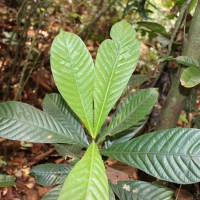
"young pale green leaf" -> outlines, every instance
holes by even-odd
[[[9,102],[0,103],[0,137],[7,138],[13,140],[17,140],[30,142],[47,143],[64,143],[75,144],[81,146],[87,146],[87,144],[79,137],[71,132],[50,116],[40,110],[33,107],[25,103],[9,101]]]
[[[0,174],[0,187],[6,187],[15,185],[15,177],[10,175],[6,175]]]
[[[175,200],[174,195],[174,191],[173,191],[170,189],[157,185],[141,181],[121,181],[116,184],[117,185],[111,184],[111,186],[113,190],[120,200],[164,200]]]
[[[85,133],[81,124],[78,118],[64,100],[60,94],[53,93],[51,94],[47,94],[44,99],[43,102],[43,110],[55,119],[65,127],[71,132],[79,137],[81,137],[84,142],[85,140],[85,143],[88,143]]]
[[[57,200],[59,196],[62,186],[63,185],[58,185],[58,186],[49,191],[41,200]]]
[[[51,67],[53,74],[55,82],[61,94],[68,104],[84,123],[87,128],[93,137],[93,91],[94,83],[93,85],[94,77],[94,66],[92,58],[82,40],[76,35],[72,33],[61,31],[55,38],[52,44],[51,49],[51,57],[50,59],[51,63]]]
[[[48,164],[42,164],[32,168],[32,169],[30,172],[30,176],[34,177],[35,179],[37,184],[44,186],[49,186],[57,184],[62,184],[69,173],[73,167],[72,165],[60,164],[50,163],[46,163]]]
[[[82,147],[74,145],[66,144],[55,144],[54,147],[55,145],[55,149],[65,160],[68,156],[75,159],[79,159],[81,155],[81,151]]]
[[[109,194],[108,181],[106,176],[104,164],[100,155],[99,154],[98,148],[96,144],[92,142],[88,148],[82,159],[78,162],[69,174],[65,182],[58,200],[74,200],[74,198],[82,200],[108,200],[109,198]]]
[[[122,94],[123,97],[125,94],[126,94],[134,88],[140,85],[144,82],[149,80],[149,77],[147,75],[139,74],[135,74],[133,75],[132,75]]]
[[[149,114],[156,102],[158,97],[158,94],[157,89],[153,88],[149,88],[149,89],[138,90],[134,93],[130,93],[119,105],[108,127],[103,132],[100,137],[101,138],[106,135],[112,136],[125,130],[137,124]]]
[[[187,88],[190,88],[195,86],[199,84],[200,84],[200,68],[194,67],[189,67],[187,68],[182,72],[180,80],[181,81],[181,85],[182,85]]]
[[[123,144],[113,145],[107,149],[101,151],[102,154],[130,165],[140,169],[153,176],[159,179],[177,183],[182,184],[188,184],[198,182],[200,181],[200,129],[195,129],[173,128],[175,129],[170,129],[158,131],[143,135]]]
[[[106,40],[101,44],[97,54],[96,62],[95,67],[95,73],[94,88],[95,86],[94,95],[94,132],[95,138],[98,133],[108,114],[118,99],[121,95],[131,76],[136,67],[139,57],[140,52],[139,47],[139,41],[135,38],[136,34],[135,31],[131,25],[124,20],[115,24],[112,28],[110,33],[112,40]]]

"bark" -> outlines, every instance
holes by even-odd
[[[185,67],[181,66],[180,66],[172,82],[172,84],[168,94],[164,105],[161,110],[159,117],[158,123],[155,128],[157,130],[176,127],[178,119],[179,119],[181,112],[183,109],[186,101],[191,91],[191,89],[184,88],[180,83],[180,76]],[[192,57],[200,62],[200,0],[198,0],[198,1],[188,34],[188,37],[185,39],[184,44],[182,55]]]

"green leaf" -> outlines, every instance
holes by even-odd
[[[125,130],[137,124],[149,114],[156,102],[158,97],[158,93],[156,88],[151,88],[147,89],[138,90],[134,93],[130,93],[119,105],[109,125],[101,135],[100,138],[101,138],[106,135],[112,136]]]
[[[115,200],[115,195],[109,183],[109,200]]]
[[[174,196],[174,191],[171,190],[167,188],[157,185],[141,181],[121,181],[116,184],[117,185],[112,184],[111,186],[113,190],[120,200],[149,200],[153,199],[158,200],[171,200],[175,199]]]
[[[187,56],[179,56],[173,59],[175,60],[175,61],[180,64],[190,67],[199,67],[199,64],[197,60],[191,57]]]
[[[180,64],[184,65],[188,67],[197,67],[198,69],[199,65],[199,64],[197,60],[192,57],[186,56],[179,56],[175,58],[171,57],[173,56],[167,56],[169,57],[165,57],[164,60],[170,61],[173,60]]]
[[[144,82],[150,79],[149,78],[149,77],[145,75],[141,74],[135,74],[133,75],[132,75],[122,94],[122,96],[123,96],[134,88],[140,85]]]
[[[15,177],[10,175],[6,175],[0,174],[0,187],[6,187],[15,185]]]
[[[85,45],[81,39],[76,35],[72,33],[61,31],[55,38],[52,44],[51,49],[51,66],[55,82],[61,94],[71,108],[79,117],[84,123],[92,136],[93,134],[93,91],[94,83],[93,85],[94,77],[94,66],[92,58]]]
[[[194,67],[189,67],[187,68],[182,72],[180,80],[181,81],[181,85],[182,85],[187,88],[190,88],[195,86],[199,84],[200,82],[200,68]]]
[[[74,145],[66,144],[56,144],[54,145],[57,152],[58,152],[65,160],[68,156],[73,158],[75,159],[79,159],[81,155],[81,151],[82,147]]]
[[[0,103],[0,137],[7,138],[13,140],[17,140],[30,142],[47,143],[66,143],[75,144],[81,146],[87,146],[84,141],[81,141],[80,137],[71,133],[68,129],[64,127],[58,122],[48,115],[40,110],[33,107],[27,104],[19,102],[9,101],[11,102]]]
[[[61,95],[54,93],[50,94],[47,94],[44,99],[43,102],[43,108],[46,113],[51,116],[71,132],[79,137],[87,144],[88,144],[88,142],[83,128],[79,120],[76,115],[75,115],[71,109],[64,100]]]
[[[135,37],[136,35],[135,31],[131,25],[124,20],[115,24],[112,28],[110,33],[112,40],[108,39],[103,42],[100,47],[97,54],[95,69],[95,76],[94,85],[95,89],[94,94],[94,136],[96,137],[109,112],[116,102],[121,95],[131,76],[136,67],[139,57],[140,50],[138,41]]]
[[[99,154],[98,148],[96,144],[92,142],[88,148],[82,159],[78,162],[69,174],[65,182],[58,200],[72,200],[76,199],[85,200],[108,200],[109,198],[109,194],[108,181],[106,176],[104,164],[100,155]]]
[[[113,145],[107,149],[101,151],[102,154],[130,165],[140,169],[153,176],[159,179],[177,183],[182,184],[188,184],[198,182],[200,181],[200,129],[195,129],[173,128],[175,129],[170,129],[158,131],[143,135],[123,144]]]
[[[159,24],[154,22],[141,21],[136,23],[140,26],[142,26],[152,31],[160,34],[164,36],[168,36],[166,31],[165,27]]]
[[[41,200],[57,200],[59,196],[62,186],[63,185],[58,185],[58,186],[49,191]]]
[[[147,120],[141,122],[142,124],[141,126],[135,127],[134,126],[134,131],[126,133],[125,131],[125,135],[123,131],[122,133],[122,136],[113,140],[112,145],[117,144],[123,143],[128,141],[132,138],[141,130],[144,125],[144,124],[146,121]],[[121,133],[118,134],[121,135]],[[129,130],[128,128],[127,130]]]
[[[61,184],[63,183],[65,179],[67,174],[69,174],[69,173],[73,167],[72,165],[60,164],[50,163],[46,163],[48,164],[42,164],[32,168],[32,169],[30,172],[30,176],[34,177],[36,181],[37,184],[44,186],[49,186],[57,184]]]

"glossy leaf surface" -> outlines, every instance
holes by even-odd
[[[200,181],[200,129],[192,129],[176,128],[174,129],[170,129],[158,131],[143,135],[125,143],[111,146],[107,149],[101,151],[102,154],[130,165],[140,169],[151,175],[160,179],[181,184],[188,184],[198,182]]]
[[[64,159],[68,159],[66,158],[69,157],[76,159],[78,158],[79,159],[81,155],[81,151],[82,147],[74,145],[66,144],[55,144],[54,147],[55,145],[55,149]]]
[[[0,174],[0,187],[7,187],[15,185],[15,177],[10,175],[8,175]]]
[[[50,163],[46,163],[48,164],[42,164],[32,168],[31,172],[30,170],[30,175],[35,178],[37,184],[44,186],[49,186],[57,184],[61,184],[63,183],[65,179],[67,174],[71,171],[72,167],[72,165],[60,164]]]
[[[111,186],[113,190],[120,200],[154,200],[152,199],[159,200],[174,200],[174,192],[171,190],[167,188],[157,185],[141,181],[121,181],[116,184],[117,185],[111,184]]]
[[[47,94],[44,99],[43,102],[43,110],[55,119],[71,132],[79,137],[81,137],[80,140],[82,140],[86,143],[88,143],[85,133],[79,119],[78,118],[64,100],[60,94],[53,93],[51,94]]]
[[[100,155],[99,154],[98,148],[95,143],[91,143],[86,152],[82,158],[75,166],[69,174],[65,182],[58,200],[74,200],[74,198],[82,200],[108,200],[109,198],[109,194],[108,181],[106,176],[104,164]]]
[[[116,102],[121,95],[131,76],[136,67],[139,57],[139,41],[135,38],[136,34],[135,31],[131,25],[124,20],[117,23],[112,27],[110,35],[112,39],[105,40],[100,46],[97,55],[95,67],[95,73],[94,88],[95,86],[94,95],[94,135],[97,135],[109,112]]]
[[[130,91],[134,88],[140,85],[144,82],[149,80],[149,77],[147,75],[139,74],[133,74],[130,79],[124,90],[122,94],[122,96],[129,92]]]
[[[141,121],[142,125],[138,127],[133,127],[135,128],[134,131],[127,132],[127,133],[125,132],[119,133],[119,137],[122,133],[122,136],[118,138],[113,139],[113,140],[110,146],[116,144],[118,144],[123,143],[128,141],[132,138],[141,130],[144,125],[146,121],[142,121],[142,123]],[[131,129],[133,128],[132,126]]]
[[[61,31],[55,38],[52,44],[51,49],[51,67],[53,74],[55,82],[61,94],[68,104],[84,123],[92,136],[93,134],[93,97],[94,66],[92,58],[85,45],[81,39],[76,35],[72,33]]]
[[[187,68],[182,72],[180,80],[181,81],[181,85],[182,85],[187,88],[190,88],[195,86],[199,84],[200,84],[200,68],[194,67],[189,67]]]
[[[45,113],[40,110],[33,107],[25,103],[17,102],[9,101],[11,102],[0,103],[0,137],[7,138],[13,140],[17,140],[30,142],[47,143],[65,143],[76,144],[80,146],[87,146],[84,141],[81,141],[79,137],[75,135],[66,128],[61,125],[61,124]]]
[[[158,97],[158,94],[157,89],[151,88],[149,89],[137,90],[137,91],[128,95],[119,105],[115,113],[112,117],[112,119],[109,125],[102,134],[101,136],[106,135],[112,136],[125,130],[132,126],[136,125],[149,114],[156,102]],[[139,124],[139,128],[141,126],[140,122]]]

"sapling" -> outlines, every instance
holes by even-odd
[[[104,164],[101,155],[107,156],[142,170],[159,179],[180,184],[188,184],[200,181],[200,129],[177,128],[153,132],[136,137],[136,133],[142,128],[158,98],[157,89],[153,88],[143,89],[127,93],[127,88],[133,89],[128,82],[134,71],[140,55],[140,46],[134,28],[127,21],[123,20],[113,26],[110,33],[111,39],[107,39],[101,44],[97,53],[95,64],[83,41],[75,34],[61,30],[54,40],[51,47],[51,68],[56,85],[61,95],[57,94],[48,94],[43,101],[43,112],[27,104],[19,102],[6,102],[0,104],[0,137],[30,142],[53,143],[57,151],[64,157],[73,157],[75,161],[67,165],[50,163],[37,166],[31,170],[31,175],[35,177],[37,183],[48,186],[58,184],[55,188],[46,195],[43,200],[51,199],[66,200],[102,200],[115,199],[114,193],[121,199],[137,199],[139,195],[141,199],[173,199],[174,191],[161,186],[140,181],[132,181],[120,182],[115,185],[108,181]],[[103,126],[111,110],[118,100],[120,100],[108,126]],[[81,159],[81,153],[82,149],[86,149],[84,154]],[[80,123],[84,123],[86,134]]]

